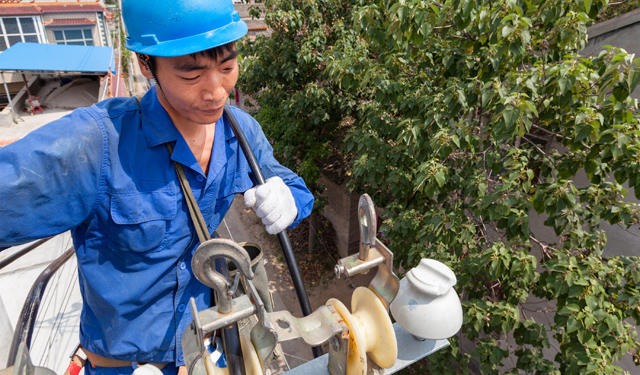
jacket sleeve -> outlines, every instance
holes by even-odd
[[[79,225],[87,218],[97,201],[101,188],[101,176],[104,166],[106,143],[105,136],[94,118],[84,109],[79,109],[64,117],[35,130],[22,139],[0,149],[0,249],[59,234]]]
[[[296,218],[289,228],[293,228],[311,213],[314,203],[314,199],[313,195],[308,189],[302,178],[298,176],[290,170],[279,163],[273,156],[273,149],[266,138],[262,129],[255,119],[242,111],[242,114],[250,119],[251,125],[248,130],[245,125],[245,132],[255,154],[265,179],[275,176],[279,176],[287,185],[290,189],[295,200],[298,213]]]

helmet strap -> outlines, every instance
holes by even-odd
[[[164,99],[167,103],[171,106],[171,105],[166,96],[162,88],[153,68],[151,59],[149,55],[143,54],[138,54],[138,55],[141,60],[146,66],[150,72]]]

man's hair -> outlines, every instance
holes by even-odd
[[[224,56],[226,52],[230,52],[235,51],[235,41],[216,47],[202,51],[190,54],[194,59],[199,56],[209,58],[215,61]]]
[[[200,56],[211,59],[215,61],[224,56],[226,52],[231,52],[235,50],[235,41],[226,44],[209,49],[202,51],[196,52],[189,55],[195,59]],[[150,68],[155,75],[155,56],[149,56]],[[137,56],[143,60],[145,59],[141,57],[141,53]]]

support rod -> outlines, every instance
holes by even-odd
[[[240,341],[239,332],[237,323],[235,323],[230,327],[222,328],[222,338],[224,350],[227,362],[229,375],[245,375],[244,363]],[[217,272],[220,273],[228,282],[229,278],[228,262],[226,258],[215,258],[215,267]],[[218,300],[217,292],[215,290],[216,296],[216,305]]]
[[[24,121],[18,114],[16,111],[11,98],[10,92],[7,85],[4,75],[1,71],[0,75],[2,79],[6,94],[7,94],[8,101],[13,114],[14,115],[12,115],[14,122],[18,123],[16,118],[18,118]]]

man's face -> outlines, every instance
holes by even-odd
[[[226,51],[215,60],[199,54],[194,57],[190,55],[177,57],[154,57],[156,75],[169,103],[168,105],[158,89],[158,96],[160,101],[176,125],[191,125],[195,124],[206,125],[213,124],[222,116],[224,105],[231,91],[237,82],[239,70],[237,60],[237,50]],[[153,78],[145,65],[141,64],[142,73],[148,78]]]

